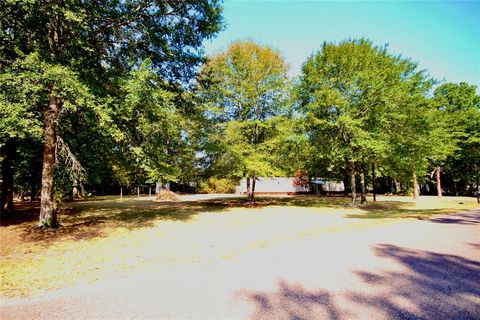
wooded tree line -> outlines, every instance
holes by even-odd
[[[298,78],[290,80],[286,63],[278,51],[251,41],[234,42],[226,51],[210,59],[200,73],[199,93],[207,111],[206,119],[210,121],[208,139],[214,146],[206,149],[210,161],[209,166],[215,175],[248,178],[247,190],[252,201],[256,176],[294,176],[300,169],[310,177],[320,177],[345,182],[355,204],[357,189],[363,204],[366,200],[367,189],[379,184],[375,179],[379,177],[385,190],[385,182],[401,186],[405,193],[419,194],[419,182],[428,182],[430,173],[435,178],[437,194],[472,194],[479,186],[480,99],[475,86],[466,84],[438,83],[410,59],[390,53],[387,47],[379,47],[364,39],[343,41],[339,43],[325,43],[307,59]]]
[[[407,193],[418,195],[418,183],[437,179],[439,194],[472,194],[480,179],[480,98],[474,85],[437,82],[411,60],[395,54],[364,39],[325,43],[306,60],[298,77],[290,77],[287,64],[279,51],[250,40],[233,42],[225,51],[207,59],[202,50],[202,42],[216,35],[223,28],[222,7],[217,1],[49,1],[4,1],[0,9],[0,131],[2,194],[2,214],[14,212],[13,194],[28,194],[32,199],[41,196],[40,224],[44,226],[57,226],[55,200],[77,193],[110,190],[119,187],[139,187],[158,182],[197,182],[211,177],[249,180],[249,201],[254,201],[255,180],[261,176],[292,176],[300,170],[309,176],[346,181],[355,204],[357,189],[364,203],[368,187],[400,183]]]

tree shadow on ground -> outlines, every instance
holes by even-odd
[[[398,218],[416,218],[421,220],[428,219],[432,216],[440,214],[446,214],[460,211],[463,209],[455,208],[420,209],[412,207],[412,202],[397,201],[389,200],[391,201],[371,202],[367,204],[361,204],[357,203],[355,207],[361,210],[362,212],[343,215],[347,218],[358,219],[375,219]],[[351,198],[343,195],[331,196],[321,196],[304,195],[300,196],[281,198],[261,198],[258,203],[266,203],[270,205],[296,206],[301,207],[320,207],[343,208],[352,208],[351,202]],[[480,222],[479,216],[472,214],[465,214],[465,216],[457,220],[451,219],[437,219],[432,222],[471,224]]]
[[[476,209],[469,212],[460,213],[450,217],[439,217],[430,219],[430,221],[435,223],[452,224],[460,224],[465,225],[480,224],[480,209]]]
[[[18,210],[18,214],[10,220],[2,222],[2,227],[15,226],[21,229],[20,236],[23,241],[33,242],[47,246],[57,241],[66,239],[85,240],[97,237],[107,236],[112,229],[119,228],[125,228],[130,230],[154,226],[159,222],[167,220],[174,221],[189,221],[199,214],[205,212],[225,212],[232,208],[241,207],[247,209],[254,209],[274,205],[279,205],[278,198],[259,198],[254,206],[247,204],[245,197],[226,198],[192,201],[164,201],[158,202],[147,199],[129,197],[123,200],[115,199],[96,199],[66,202],[57,215],[61,227],[54,229],[45,229],[36,227],[39,215],[39,207],[38,202],[26,205],[25,210]],[[280,202],[282,206],[287,202]],[[328,203],[324,199],[322,203]]]
[[[359,290],[335,293],[324,289],[309,290],[299,284],[290,284],[285,280],[279,280],[279,289],[274,292],[240,292],[239,296],[255,306],[251,319],[350,319],[358,317],[367,312],[385,319],[480,319],[480,263],[457,256],[404,248],[387,244],[381,244],[373,248],[377,256],[392,260],[407,271],[384,271],[377,273],[363,270],[354,272],[360,279],[362,284]]]
[[[67,239],[82,240],[105,236],[112,230],[116,228],[125,228],[130,230],[147,227],[153,227],[157,223],[163,220],[182,221],[188,221],[198,214],[204,212],[218,212],[227,210],[230,206],[222,203],[211,203],[207,201],[175,202],[156,202],[149,200],[131,200],[101,201],[87,201],[67,203],[58,217],[61,227],[54,229],[42,229],[31,223],[18,226],[22,228],[21,238],[25,241],[32,242],[40,242],[45,245],[49,245],[58,240]]]
[[[0,227],[5,227],[19,225],[27,223],[32,222],[38,223],[39,218],[40,206],[40,201],[37,200],[33,201],[16,201],[14,205],[16,211],[6,217],[2,217],[0,221]],[[94,200],[86,198],[73,201],[65,202],[63,206],[59,209],[57,209],[57,214],[60,220],[67,215],[71,214],[71,203],[96,203],[112,201],[112,198],[95,197]]]
[[[266,196],[256,197],[256,201],[258,205],[273,205],[286,206],[309,207],[320,207],[343,208],[351,208],[351,198],[343,195],[322,196],[314,195],[294,195],[296,196],[282,197],[270,197]]]
[[[25,202],[16,204],[17,213],[9,219],[1,221],[1,227],[13,226],[21,230],[20,236],[23,241],[32,242],[47,245],[59,240],[65,239],[84,240],[108,235],[111,229],[121,227],[129,229],[135,229],[153,226],[161,220],[188,221],[198,214],[204,212],[224,212],[231,208],[241,207],[247,209],[255,209],[270,206],[335,207],[346,207],[350,204],[348,198],[342,197],[325,197],[307,196],[285,197],[256,197],[256,205],[246,204],[246,197],[222,198],[206,200],[156,202],[149,199],[128,197],[123,200],[108,198],[84,200],[65,202],[58,214],[58,219],[61,227],[56,229],[44,229],[36,227],[39,215],[39,202]]]
[[[225,212],[231,208],[240,207],[252,209],[273,206],[319,208],[351,208],[350,198],[343,196],[319,196],[304,195],[300,196],[278,197],[257,196],[255,205],[246,204],[246,197],[224,198],[205,200],[159,202],[155,202],[150,199],[127,198],[123,200],[108,198],[69,202],[65,203],[58,216],[61,227],[56,229],[41,229],[36,226],[39,212],[38,202],[17,204],[18,212],[11,220],[1,220],[2,227],[12,226],[21,229],[20,236],[23,241],[40,243],[44,245],[48,245],[58,240],[67,239],[79,240],[105,236],[113,229],[120,227],[131,229],[150,227],[163,220],[188,221],[198,214],[204,212]],[[452,212],[444,209],[428,209],[416,210],[407,208],[409,203],[397,201],[384,201],[377,203],[357,206],[364,213],[352,214],[346,214],[347,218],[373,219],[394,218],[407,218],[416,217],[420,219],[426,218],[434,214]],[[478,222],[478,218],[469,217],[469,223]]]
[[[416,218],[420,220],[425,220],[429,219],[433,222],[446,223],[450,221],[450,223],[462,223],[466,224],[467,220],[460,218],[456,220],[452,218],[452,220],[442,220],[444,218],[431,219],[432,216],[442,214],[447,214],[462,211],[462,209],[456,208],[442,208],[430,209],[432,208],[422,209],[414,208],[411,203],[407,203],[398,201],[383,201],[379,203],[373,203],[358,207],[363,211],[360,213],[345,214],[345,218],[364,219],[374,219],[397,218]],[[475,222],[478,218],[471,215],[470,224]]]
[[[416,218],[420,220],[428,219],[433,222],[444,223],[473,224],[480,223],[480,211],[476,210],[460,215],[454,218],[444,218],[430,219],[434,215],[454,213],[463,210],[460,208],[451,208],[421,209],[413,207],[411,202],[389,200],[391,201],[370,202],[366,204],[357,203],[357,206],[352,206],[350,197],[342,195],[330,196],[301,195],[290,197],[283,197],[279,198],[273,197],[259,197],[257,200],[258,205],[262,206],[291,206],[313,208],[327,207],[332,208],[345,208],[349,209],[354,208],[360,209],[362,212],[343,215],[347,218],[358,219],[375,219],[398,218]]]
[[[391,203],[387,206],[381,205],[376,206],[362,207],[363,213],[346,214],[345,217],[347,218],[360,219],[376,219],[399,218],[416,218],[420,220],[427,219],[431,216],[434,215],[452,213],[459,210],[445,209],[416,209],[404,208],[407,206],[403,203]]]
[[[39,201],[23,201],[21,202],[15,202],[14,206],[15,208],[15,212],[7,216],[0,219],[0,226],[4,227],[5,226],[11,226],[21,224],[28,222],[38,221],[39,215],[40,205]]]
[[[299,284],[290,284],[283,280],[278,281],[278,291],[274,292],[239,292],[238,295],[241,299],[245,299],[255,305],[255,310],[251,318],[256,319],[340,319],[340,314],[338,309],[333,302],[334,295],[325,290],[320,289],[313,291],[308,290]]]
[[[374,295],[368,296],[356,293],[348,293],[348,298],[358,304],[373,307],[382,311],[393,318],[410,319],[480,319],[480,266],[480,262],[467,259],[460,256],[443,254],[425,251],[409,249],[387,244],[374,246],[374,250],[377,255],[394,261],[406,267],[408,272],[389,271],[376,274],[366,271],[357,271],[356,273],[367,285],[387,289],[388,295]],[[402,303],[397,303],[400,298],[414,308],[408,308]]]

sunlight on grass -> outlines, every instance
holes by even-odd
[[[31,228],[29,223],[2,227],[1,241],[11,246],[1,252],[0,289],[2,297],[28,295],[79,283],[88,283],[123,276],[133,271],[175,267],[180,264],[199,263],[221,263],[253,250],[262,250],[270,246],[279,245],[292,240],[395,223],[400,220],[384,218],[417,217],[478,207],[473,198],[448,198],[440,200],[429,197],[421,198],[416,201],[400,197],[383,197],[380,202],[351,208],[347,198],[295,197],[280,198],[258,198],[258,207],[252,208],[238,207],[239,199],[222,199],[176,203],[158,203],[137,199],[90,201],[68,204],[72,210],[67,214],[60,217],[63,227],[51,233],[40,233]]]

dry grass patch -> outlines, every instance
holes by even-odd
[[[112,198],[99,200],[68,203],[60,218],[61,228],[49,231],[34,228],[33,218],[25,221],[10,222],[1,227],[0,240],[2,244],[0,276],[0,294],[4,297],[28,295],[79,283],[85,283],[122,276],[134,271],[170,267],[180,264],[203,262],[216,264],[232,259],[251,250],[259,250],[295,239],[371,227],[387,223],[394,223],[399,220],[385,218],[409,217],[417,215],[425,216],[430,213],[457,211],[477,206],[472,200],[444,199],[440,202],[427,199],[415,202],[401,198],[397,199],[388,197],[378,203],[352,208],[347,198],[297,197],[273,198],[259,197],[255,208],[242,208],[242,198],[163,203],[156,203],[150,200],[129,198],[122,201]],[[345,217],[368,219],[351,219]]]

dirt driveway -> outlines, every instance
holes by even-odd
[[[4,299],[1,305],[1,319],[159,319],[167,318],[226,319],[465,319],[480,319],[480,209],[450,215],[438,216],[430,220],[404,219],[392,223],[375,225],[365,228],[347,228],[338,232],[306,233],[301,236],[258,245],[250,250],[222,259],[210,259],[181,264],[146,267],[118,278],[85,285],[74,286],[32,297]],[[210,238],[212,250],[223,241],[228,241],[228,234]],[[270,218],[265,223],[275,228],[276,219]]]

